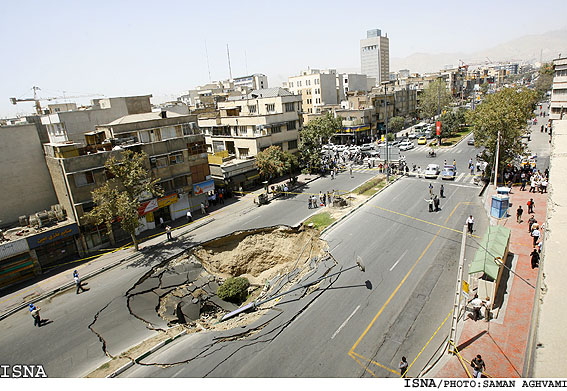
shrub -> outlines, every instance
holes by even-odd
[[[246,299],[247,295],[247,290],[250,285],[249,281],[243,277],[236,277],[227,279],[224,284],[220,286],[217,290],[217,295],[220,299],[231,302],[236,303],[241,303]]]

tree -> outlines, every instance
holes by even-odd
[[[105,168],[111,178],[91,193],[95,206],[92,211],[86,214],[87,219],[98,225],[104,223],[111,234],[111,223],[117,219],[124,230],[130,234],[136,250],[138,252],[138,242],[135,235],[135,231],[140,226],[138,211],[141,197],[149,195],[158,196],[163,196],[163,190],[158,186],[159,178],[151,180],[151,174],[145,167],[147,156],[144,152],[136,153],[125,149],[121,154],[121,160],[112,155],[105,163]]]
[[[449,137],[458,132],[466,122],[464,110],[460,109],[456,111],[451,110],[441,115],[440,119],[441,123],[441,138]]]
[[[438,114],[440,108],[441,112],[449,106],[453,99],[450,92],[447,90],[445,82],[441,79],[437,79],[436,81],[429,84],[421,94],[419,102],[419,110],[422,118],[431,118]]]
[[[288,152],[283,152],[279,146],[273,145],[258,153],[256,157],[256,162],[260,175],[265,179],[275,178],[283,175],[287,172],[290,172],[292,167],[293,161],[292,155]]]
[[[471,124],[474,134],[475,144],[487,147],[483,152],[483,159],[492,166],[495,161],[498,135],[500,131],[500,144],[499,163],[508,164],[525,152],[521,137],[526,128],[527,121],[532,118],[534,109],[538,96],[536,91],[528,89],[505,88],[493,94],[487,95],[482,104],[478,105],[474,111],[469,111],[467,121]]]
[[[402,130],[405,124],[405,120],[404,118],[399,116],[395,116],[388,121],[388,125],[390,129],[394,132],[398,132]]]
[[[340,117],[334,118],[329,112],[325,116],[316,118],[305,125],[300,133],[300,140],[299,151],[301,164],[305,167],[305,171],[311,173],[320,172],[322,155],[322,144],[327,142],[337,131],[342,128],[342,120]]]
[[[539,74],[535,82],[535,88],[539,95],[540,99],[544,97],[547,92],[551,89],[553,81],[553,65],[549,63],[545,63],[547,64],[543,64],[539,70]]]

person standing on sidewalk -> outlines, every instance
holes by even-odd
[[[186,215],[188,222],[192,222],[193,221],[192,216],[191,210],[189,209],[186,214]]]
[[[407,360],[405,356],[402,356],[401,362],[400,363],[398,367],[399,367],[400,374],[402,378],[406,378],[406,376],[408,368],[408,364]]]
[[[533,238],[533,244],[534,248],[536,246],[538,241],[540,237],[540,232],[538,228],[539,227],[537,227],[533,229],[531,235]]]
[[[468,231],[472,237],[473,234],[474,222],[474,219],[472,215],[471,215],[467,218],[466,222],[468,229]]]
[[[534,216],[535,215],[531,215],[530,219],[528,221],[528,231],[531,235],[532,229],[533,224],[537,222],[537,221]]]
[[[165,229],[167,237],[168,242],[169,241],[172,240],[171,228],[168,224]]]
[[[483,301],[478,297],[478,294],[475,294],[475,296],[470,302],[473,312],[473,319],[475,322],[479,320],[481,316],[481,309],[483,305]]]
[[[82,286],[80,278],[78,273],[76,269],[73,273],[73,276],[76,287],[76,294],[77,294],[81,293],[78,291],[84,292],[87,290]]]
[[[41,320],[39,310],[40,312],[40,308],[36,307],[33,303],[30,303],[29,306],[29,310],[31,315],[34,320],[34,327],[36,326],[41,327]]]
[[[207,213],[205,207],[205,206],[201,201],[200,205],[201,213],[204,215],[208,214]]]
[[[517,222],[520,223],[522,222],[522,218],[523,210],[521,205],[520,204],[517,210]]]
[[[533,209],[535,205],[533,199],[534,198],[530,198],[530,199],[527,203],[528,209],[528,213],[534,213],[533,210]]]
[[[164,226],[164,221],[163,217],[159,217],[159,223],[161,228],[165,227]]]
[[[532,269],[535,269],[537,267],[539,267],[539,263],[540,257],[539,252],[537,247],[534,247],[534,248],[531,254],[530,253],[531,259],[531,265]]]
[[[440,186],[440,198],[444,198],[444,186],[442,183]]]
[[[471,365],[473,369],[473,377],[476,378],[480,378],[482,377],[482,373],[485,369],[485,364],[483,360],[482,359],[480,354],[479,354],[471,361]]]

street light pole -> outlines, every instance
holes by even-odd
[[[385,129],[386,151],[386,179],[388,184],[389,182],[390,175],[389,156],[388,135],[388,126],[387,124],[388,120],[387,105],[386,96],[387,98],[386,90],[386,86],[384,86],[384,98],[385,120]]]

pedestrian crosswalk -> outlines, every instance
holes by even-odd
[[[424,178],[422,170],[421,173],[415,171],[411,171],[408,173],[408,177],[430,180],[437,180],[445,182],[452,183],[471,184],[476,185],[479,179],[478,175],[467,173],[469,172],[457,172],[456,176],[454,180],[443,180],[440,175],[436,178]],[[369,168],[368,165],[353,165],[352,168],[353,173],[370,173],[374,175],[378,173],[382,172],[379,167],[373,167]],[[349,172],[349,168],[346,171],[347,175]]]

